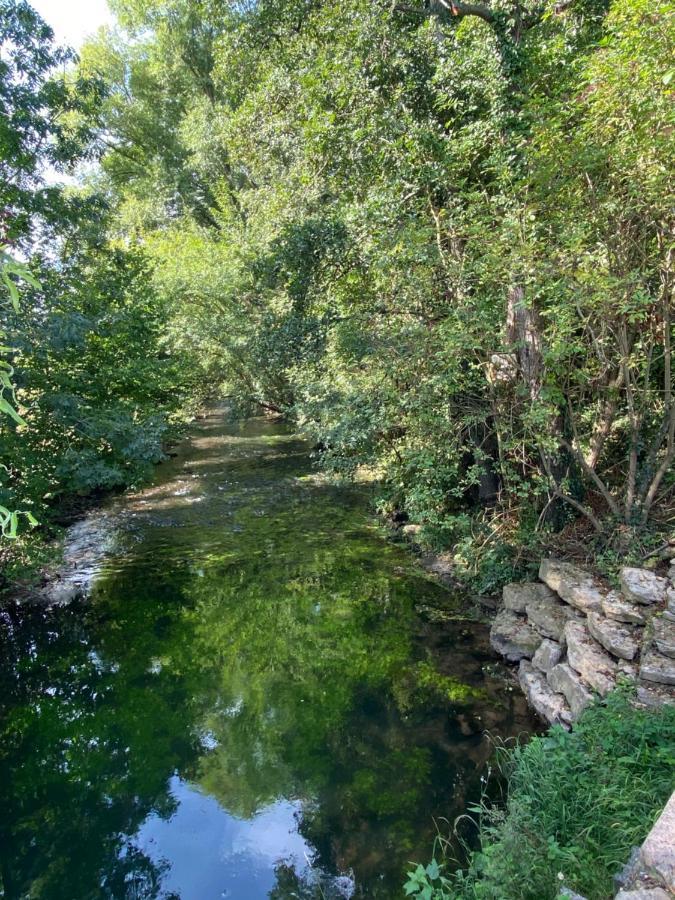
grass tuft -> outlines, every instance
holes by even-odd
[[[408,896],[434,900],[554,900],[563,885],[592,900],[604,900],[613,894],[613,876],[625,865],[633,846],[641,844],[673,790],[675,765],[675,706],[652,710],[634,708],[629,690],[623,687],[586,711],[570,734],[555,726],[548,733],[514,749],[497,748],[496,767],[507,779],[508,797],[505,805],[483,803],[476,812],[480,838],[479,849],[470,853],[467,868],[451,873],[448,859],[411,871],[405,890]]]

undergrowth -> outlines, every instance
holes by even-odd
[[[604,900],[613,894],[613,877],[627,861],[632,847],[641,844],[671,793],[675,766],[675,707],[666,707],[656,711],[632,707],[629,688],[622,688],[586,711],[570,734],[556,725],[548,733],[514,749],[497,749],[496,766],[507,781],[508,797],[505,806],[484,802],[469,811],[476,816],[480,848],[470,853],[467,867],[452,873],[452,860],[443,858],[443,841],[438,856],[427,867],[421,866],[410,872],[405,894],[426,900],[548,900],[558,896],[563,885],[591,900]]]

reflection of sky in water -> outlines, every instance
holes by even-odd
[[[200,792],[174,775],[170,782],[171,793],[179,807],[167,822],[153,814],[142,824],[133,843],[156,864],[170,863],[161,883],[165,892],[175,892],[183,900],[216,900],[221,897],[230,900],[256,900],[268,897],[276,882],[275,867],[281,862],[291,865],[297,873],[311,880],[313,850],[297,831],[297,818],[301,810],[301,803],[281,800],[265,808],[249,820],[235,818],[223,809],[216,800]],[[351,878],[331,879],[331,896],[349,898],[353,891]]]

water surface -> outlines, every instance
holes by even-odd
[[[123,500],[119,542],[89,600],[50,610],[10,607],[2,615],[0,678],[0,871],[4,898],[75,900],[87,898],[180,898],[184,900],[398,898],[408,861],[428,858],[437,819],[455,820],[478,795],[490,747],[485,731],[504,737],[534,728],[521,696],[500,678],[482,626],[462,618],[458,599],[422,573],[406,550],[391,544],[370,517],[363,490],[327,484],[313,471],[306,444],[285,426],[260,419],[232,424],[216,409],[197,424],[174,460],[159,467],[153,486]]]

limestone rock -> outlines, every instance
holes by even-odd
[[[670,895],[661,888],[639,888],[634,890],[621,890],[615,895],[615,900],[670,900]]]
[[[522,659],[531,659],[541,643],[542,637],[520,617],[510,610],[502,610],[493,621],[490,633],[490,643],[495,650],[512,662],[516,662]]]
[[[630,567],[623,567],[620,572],[621,589],[626,599],[645,605],[664,602],[666,598],[666,591],[669,585],[667,579],[659,577],[649,570]]]
[[[647,650],[643,650],[639,674],[641,679],[647,681],[665,685],[675,685],[675,660],[658,652],[658,651],[652,644]]]
[[[559,641],[563,640],[564,628],[570,617],[568,613],[569,608],[553,595],[528,602],[526,608],[529,624],[545,637]]]
[[[502,595],[504,608],[521,614],[525,614],[527,604],[535,601],[547,599],[555,599],[555,594],[545,585],[536,581],[535,583],[512,583],[504,586]]]
[[[645,608],[626,600],[618,591],[611,591],[602,599],[602,612],[609,618],[622,622],[641,625],[646,622],[645,612]]]
[[[612,620],[595,613],[589,613],[587,621],[588,629],[592,637],[614,656],[627,660],[633,660],[638,650],[638,643],[631,629]]]
[[[580,714],[593,700],[592,695],[582,681],[579,675],[566,663],[559,663],[548,674],[548,681],[553,690],[564,695],[571,709],[573,715],[576,719]]]
[[[674,585],[675,585],[675,562],[671,562],[671,563],[668,570],[667,576]]]
[[[675,622],[675,587],[667,589],[666,596],[666,608],[663,615],[670,620]]]
[[[675,704],[675,689],[671,687],[650,682],[638,682],[637,691],[637,698],[639,702],[648,707],[658,708],[664,705],[671,705]]]
[[[562,694],[554,692],[543,674],[536,670],[528,660],[521,660],[519,670],[519,682],[530,704],[540,716],[552,724],[560,724],[568,727],[572,720],[571,710]]]
[[[436,554],[427,554],[421,557],[420,562],[423,568],[427,571],[437,576],[441,582],[452,585],[455,574],[455,567],[453,555],[447,552]]]
[[[618,674],[628,679],[637,680],[638,674],[638,666],[637,662],[633,662],[623,659],[619,659],[617,669]]]
[[[572,668],[576,670],[590,686],[603,696],[609,692],[615,685],[617,667],[615,662],[595,640],[591,637],[585,625],[576,621],[569,621],[565,627],[565,636],[567,643],[568,661]]]
[[[671,621],[664,617],[658,616],[653,619],[651,625],[651,634],[653,642],[659,652],[668,657],[675,658],[675,622]]]
[[[675,892],[675,793],[673,793],[660,816],[642,845],[640,856],[643,864],[652,875],[658,878],[669,891]]]
[[[564,600],[584,612],[593,611],[600,611],[603,597],[603,593],[590,574],[584,570],[570,563],[547,558],[541,562],[539,576],[541,580]]]
[[[535,653],[532,659],[533,666],[543,672],[547,673],[560,662],[563,656],[563,648],[556,642],[548,639],[544,639]]]
[[[638,878],[643,874],[640,861],[640,847],[633,845],[629,858],[619,873],[614,876],[614,882],[617,889],[631,890],[636,883]]]

